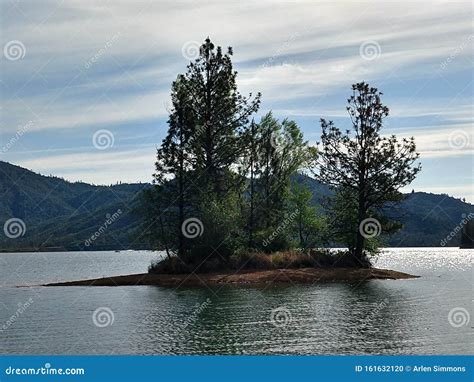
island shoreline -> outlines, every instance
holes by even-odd
[[[50,283],[41,285],[46,287],[57,286],[130,286],[147,285],[169,287],[189,286],[196,287],[224,285],[293,284],[303,284],[335,282],[362,282],[368,280],[389,280],[412,279],[421,277],[397,271],[373,268],[298,268],[296,269],[250,270],[235,272],[224,272],[193,274],[158,274],[148,273],[125,275],[83,280]]]

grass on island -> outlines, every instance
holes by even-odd
[[[317,250],[291,250],[269,254],[260,252],[255,252],[235,254],[226,260],[218,256],[212,258],[199,261],[185,261],[177,256],[171,256],[153,263],[149,267],[148,272],[152,274],[177,274],[204,273],[209,273],[225,271],[246,271],[253,270],[257,271],[268,270],[309,268],[371,268],[372,265],[367,255],[362,263],[355,258],[349,251],[332,251],[325,249],[319,249]]]
[[[328,250],[317,250],[305,251],[291,250],[272,254],[256,253],[250,253],[231,256],[229,260],[208,259],[199,263],[185,263],[176,256],[172,256],[150,265],[148,273],[106,277],[98,279],[83,280],[46,284],[46,286],[112,286],[151,285],[169,287],[206,287],[225,284],[248,285],[288,283],[298,284],[322,282],[361,282],[376,279],[409,279],[419,277],[400,272],[372,267],[368,259],[362,265],[348,252],[332,252]]]

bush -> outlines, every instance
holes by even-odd
[[[370,261],[366,255],[363,264],[360,264],[358,260],[348,251],[333,251],[322,249],[305,251],[297,250],[293,250],[268,254],[261,252],[248,252],[236,253],[227,260],[220,258],[215,258],[209,259],[201,263],[196,262],[192,263],[185,263],[175,256],[168,258],[153,264],[149,268],[149,273],[166,274],[178,274],[196,272],[203,273],[244,270],[263,270],[286,269],[308,268],[312,267],[321,268],[348,268],[371,267]]]

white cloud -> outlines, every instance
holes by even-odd
[[[18,13],[19,20],[6,20],[3,30],[6,38],[14,38],[25,42],[27,53],[23,61],[2,64],[7,84],[11,76],[21,86],[26,85],[23,91],[12,100],[10,93],[1,94],[7,116],[2,122],[7,130],[18,124],[27,104],[35,113],[38,96],[28,94],[29,86],[44,76],[48,82],[60,81],[58,85],[44,87],[41,97],[44,102],[55,100],[36,128],[62,128],[97,122],[99,124],[121,122],[124,112],[128,121],[158,116],[156,106],[166,100],[170,83],[177,73],[185,69],[186,61],[181,55],[181,47],[186,41],[203,39],[208,33],[218,44],[235,46],[235,61],[240,68],[240,84],[243,91],[262,91],[267,106],[271,107],[273,101],[290,100],[330,93],[359,79],[382,78],[393,71],[402,79],[421,69],[414,66],[429,61],[437,65],[461,44],[471,27],[471,20],[462,3],[435,3],[426,8],[409,2],[402,5],[346,2],[335,5],[309,1],[251,4],[207,2],[202,4],[182,3],[118,2],[97,4],[93,2],[72,1],[65,3],[51,2],[44,7],[32,6]],[[375,40],[381,45],[381,56],[374,62],[364,61],[359,55],[359,44],[368,39]],[[69,81],[80,75],[73,85],[93,93],[86,99],[72,100],[61,96]],[[144,95],[148,98],[142,103],[140,94],[128,95],[125,87],[152,83],[156,77],[155,95]],[[103,49],[88,75],[91,79],[81,75],[85,63]],[[111,95],[118,87],[123,88],[123,101]],[[119,113],[111,106],[104,93],[118,105]],[[89,117],[80,114],[89,109],[98,110]],[[168,89],[158,88],[158,81],[168,85]],[[276,63],[262,67],[272,57]],[[465,49],[459,56],[467,56],[470,49]],[[104,48],[111,41],[110,47]],[[34,76],[34,81],[27,83]]]
[[[154,169],[155,148],[150,147],[137,150],[132,150],[116,152],[111,149],[104,151],[91,151],[84,153],[45,156],[33,159],[20,160],[14,163],[36,172],[46,175],[52,174],[66,179],[72,181],[83,181],[88,183],[101,184],[115,184],[118,180],[129,183],[140,182],[151,182]]]
[[[18,128],[33,119],[32,133],[39,134],[57,131],[74,141],[84,130],[103,126],[160,119],[165,116],[171,82],[186,67],[187,61],[181,54],[182,45],[191,40],[200,41],[208,35],[219,45],[234,47],[234,64],[239,73],[239,86],[242,93],[262,91],[264,111],[274,108],[277,115],[331,117],[347,116],[343,107],[340,111],[333,103],[320,101],[348,91],[351,83],[361,80],[374,82],[384,90],[398,88],[391,106],[392,119],[437,117],[436,126],[415,126],[396,130],[399,136],[415,136],[423,158],[443,158],[469,155],[472,145],[472,85],[469,81],[451,82],[446,78],[471,69],[472,8],[470,2],[402,2],[347,1],[321,2],[309,1],[180,2],[124,1],[104,2],[77,0],[62,2],[46,1],[40,2],[2,2],[2,48],[9,40],[21,40],[27,49],[24,59],[17,61],[1,60],[1,138],[9,138]],[[38,147],[31,160],[21,162],[36,170],[99,183],[150,179],[154,153],[142,147],[133,151],[47,156]],[[371,62],[359,56],[360,44],[370,39],[380,45],[380,56]],[[420,91],[431,82],[440,81],[450,90],[449,94],[420,96]],[[450,134],[457,130],[467,131],[468,143],[459,149],[450,144]],[[94,56],[96,61],[88,68],[84,67]],[[136,133],[130,128],[130,137]]]
[[[430,128],[426,132],[422,132],[418,129],[410,131],[409,129],[405,130],[397,135],[398,138],[409,138],[414,136],[417,147],[417,151],[420,152],[420,159],[454,157],[467,156],[471,156],[474,151],[474,132],[471,125],[466,124],[444,127],[436,129]]]

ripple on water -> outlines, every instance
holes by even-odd
[[[12,288],[13,285],[105,276],[102,269],[110,269],[110,275],[145,272],[151,259],[160,255],[148,252],[126,253],[0,254],[0,279],[3,286],[0,291],[0,324],[8,323],[8,328],[2,331],[1,353],[52,354],[345,354],[471,354],[473,347],[471,299],[472,289],[472,251],[447,248],[408,248],[386,250],[378,259],[377,266],[420,275],[420,280],[375,280],[355,285],[344,283],[282,286],[265,288],[228,286],[217,289],[172,289],[146,286],[128,287],[102,287]],[[113,324],[97,328],[92,319],[93,311],[105,306],[113,312]],[[448,319],[451,310],[460,307],[466,309],[471,323],[453,328]],[[18,314],[19,305],[30,300],[34,301]]]

